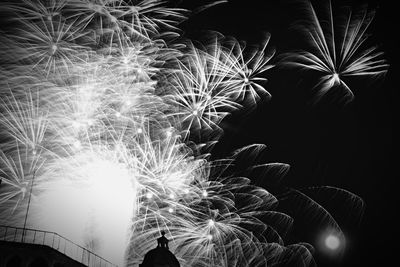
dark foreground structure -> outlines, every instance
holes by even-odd
[[[169,241],[165,236],[165,232],[161,231],[162,236],[161,237],[157,239],[157,247],[149,251],[145,256],[142,264],[139,265],[139,267],[180,267],[179,261],[177,259],[171,251],[169,251],[168,242]]]
[[[114,264],[61,236],[56,233],[24,228],[20,228],[0,225],[0,267],[83,267],[87,266],[92,267],[117,267]],[[145,256],[143,262],[139,267],[180,267],[180,263],[171,251],[169,251],[168,240],[165,236],[165,232],[162,230],[162,236],[157,239],[157,247],[149,251]]]
[[[117,266],[101,257],[65,238],[53,232],[42,231],[33,229],[21,228],[0,225],[0,267],[82,267],[86,266],[93,267],[115,267]]]
[[[161,247],[157,247],[157,248],[150,250],[145,256],[142,264],[139,265],[139,267],[180,267],[179,261],[176,258],[172,252],[165,248]]]
[[[66,256],[62,253],[56,250],[45,245],[31,244],[12,242],[0,241],[0,267],[84,267],[85,265],[74,260]]]

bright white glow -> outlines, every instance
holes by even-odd
[[[73,145],[76,149],[80,149],[82,146],[80,141],[78,140],[76,140],[73,144]]]
[[[56,177],[49,176],[46,182],[42,183],[39,188],[46,188],[46,191],[37,198],[33,199],[32,214],[35,214],[38,225],[49,231],[57,231],[60,235],[67,236],[76,243],[90,243],[94,245],[93,249],[118,264],[122,264],[127,241],[127,235],[132,214],[136,209],[135,203],[136,195],[136,183],[135,178],[123,165],[106,159],[96,158],[96,154],[81,154],[79,158],[82,163],[74,167],[67,165],[63,166],[63,171]]]
[[[332,75],[334,80],[336,81],[340,81],[339,76],[339,74],[337,73],[335,73]]]
[[[205,189],[202,193],[203,197],[207,197],[208,195],[208,193]]]
[[[73,126],[73,127],[78,129],[79,127],[80,129],[81,124],[79,122],[75,121],[74,120],[72,124]]]
[[[49,53],[54,54],[56,53],[54,52],[56,52],[58,48],[56,44],[52,44],[54,45],[51,45],[51,52]]]
[[[147,192],[146,194],[146,198],[149,199],[150,199],[154,196],[153,195],[151,192]]]
[[[211,227],[215,225],[215,221],[211,219],[210,219],[208,223],[209,226]]]
[[[170,208],[168,209],[169,213],[173,213],[174,211],[174,209],[172,208]]]
[[[340,245],[340,241],[338,237],[334,235],[330,234],[325,239],[325,245],[328,249],[332,250],[336,250],[338,249]]]
[[[138,128],[137,131],[137,133],[141,134],[142,132],[143,134],[143,130],[140,128]]]

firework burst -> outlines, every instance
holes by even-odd
[[[309,16],[309,21],[305,22],[302,29],[307,35],[311,49],[306,51],[299,51],[291,53],[285,59],[287,65],[301,68],[318,72],[322,75],[316,87],[319,90],[316,98],[318,100],[334,87],[344,91],[343,96],[344,102],[349,102],[353,100],[354,94],[345,81],[348,77],[361,76],[366,76],[377,77],[386,73],[388,65],[382,56],[383,52],[378,51],[378,46],[362,49],[368,37],[367,31],[375,15],[375,11],[370,11],[365,7],[355,12],[349,8],[343,8],[343,11],[338,14],[334,12],[331,1],[327,0],[325,5],[326,17],[322,18],[322,14],[318,14],[310,1],[305,1],[306,9]]]

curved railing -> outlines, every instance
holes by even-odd
[[[0,225],[0,241],[18,242],[23,243],[43,245],[48,246],[60,252],[74,260],[79,262],[87,266],[92,267],[119,267],[85,248],[58,234],[57,233],[32,229],[7,226]]]

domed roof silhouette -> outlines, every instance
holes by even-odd
[[[158,247],[149,251],[145,256],[143,262],[140,266],[141,267],[180,267],[179,261],[176,258],[173,253],[166,248],[162,247]]]
[[[149,251],[145,256],[142,264],[138,265],[141,267],[180,267],[179,261],[176,258],[173,253],[169,251],[168,242],[169,241],[165,236],[165,232],[161,231],[162,236],[156,240],[158,244],[157,247]]]

